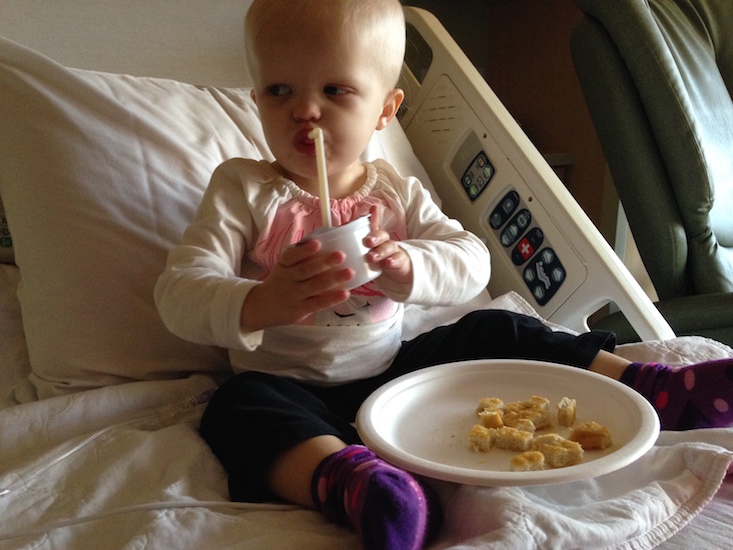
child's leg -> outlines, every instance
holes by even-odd
[[[327,406],[304,388],[285,379],[260,373],[245,373],[223,384],[212,397],[202,419],[201,433],[229,473],[230,496],[235,500],[272,500],[277,497],[321,511],[328,518],[356,528],[365,548],[384,549],[420,548],[429,522],[432,528],[441,519],[438,513],[428,514],[430,497],[411,475],[385,463],[364,447],[352,444],[359,440],[350,423],[333,414]],[[434,498],[435,510],[440,508]]]
[[[671,367],[655,363],[644,364],[634,363],[627,368],[619,380],[635,389],[649,400],[657,411],[660,417],[662,429],[675,430],[685,430],[699,428],[727,427],[733,425],[733,359],[721,359],[680,367]]]
[[[289,502],[309,508],[316,508],[312,495],[312,483],[315,471],[321,462],[329,456],[339,452],[347,446],[341,439],[332,435],[322,435],[309,439],[282,453],[275,461],[270,470],[268,480],[268,487],[276,495]]]
[[[600,352],[588,370],[604,374],[618,380],[635,389],[650,401],[659,414],[663,429],[682,430],[697,428],[724,427],[733,424],[733,358],[710,361],[683,367],[670,367],[656,363],[642,364],[629,362],[619,357],[606,352]]]
[[[269,473],[279,457],[288,450],[296,448],[298,444],[322,436],[331,436],[348,444],[360,442],[356,431],[350,423],[333,414],[321,401],[299,386],[288,380],[263,373],[247,372],[234,377],[220,386],[210,400],[202,418],[200,432],[228,473],[229,489],[231,500],[251,502],[275,500],[276,496],[269,486]],[[306,482],[300,493],[308,494],[310,484]],[[340,447],[325,448],[324,456]],[[314,469],[321,457],[314,459]]]
[[[284,452],[275,462],[269,474],[269,487],[275,494],[288,501],[321,511],[330,521],[354,527],[361,539],[365,549],[384,550],[420,549],[425,540],[429,525],[435,529],[440,520],[438,502],[408,473],[392,466],[377,458],[373,452],[361,445],[346,445],[334,436],[325,435],[310,439]]]
[[[536,319],[507,311],[488,310],[471,313],[453,325],[439,328],[404,345],[388,374],[396,375],[434,364],[470,359],[493,358],[535,359],[582,367],[621,381],[634,388],[647,398],[658,411],[664,429],[689,429],[695,427],[714,427],[727,426],[733,423],[733,359],[703,363],[681,369],[668,368],[657,365],[635,365],[609,352],[614,348],[614,338],[608,333],[584,333],[577,337],[571,334],[552,331]]]
[[[362,540],[363,548],[370,549],[418,550],[436,532],[441,520],[438,498],[430,492],[428,486],[421,486],[412,475],[377,458],[373,452],[361,445],[351,445],[323,459],[316,470],[312,482],[312,498],[319,510],[332,521],[354,527]]]

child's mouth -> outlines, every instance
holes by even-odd
[[[301,155],[315,156],[315,143],[313,139],[307,136],[311,131],[311,129],[307,129],[301,131],[296,134],[295,140],[295,148]]]

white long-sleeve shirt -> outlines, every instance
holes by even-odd
[[[414,273],[412,285],[398,285],[383,277],[352,291],[352,296],[345,304],[319,312],[300,323],[244,334],[240,326],[240,314],[248,292],[265,278],[285,247],[297,242],[321,224],[320,199],[307,193],[265,161],[234,159],[222,163],[212,176],[195,219],[184,235],[182,244],[170,251],[166,268],[155,288],[156,303],[165,325],[176,335],[194,342],[227,348],[234,371],[256,370],[327,385],[374,376],[388,367],[401,346],[401,331],[405,302],[429,305],[451,305],[468,301],[487,286],[490,273],[489,251],[480,240],[442,212],[416,178],[403,178],[387,163],[380,160],[366,164],[367,180],[354,195],[330,201],[333,225],[341,225],[369,213],[372,204],[381,207],[381,224],[409,255]]]

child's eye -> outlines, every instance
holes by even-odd
[[[272,85],[268,87],[268,93],[273,96],[282,96],[290,93],[291,89],[287,85],[279,84],[275,84],[277,85]]]
[[[327,95],[343,95],[347,93],[348,93],[346,89],[335,85],[328,85],[324,87],[324,93]]]

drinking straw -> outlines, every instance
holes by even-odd
[[[314,139],[316,151],[316,156],[319,185],[319,192],[321,207],[322,223],[324,227],[331,227],[332,223],[330,208],[330,198],[326,168],[326,162],[324,148],[323,132],[321,128],[314,128],[308,135],[309,138]]]

